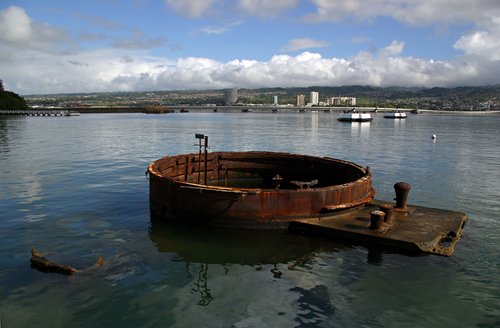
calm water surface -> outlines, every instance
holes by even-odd
[[[500,327],[500,259],[498,252],[500,229],[500,116],[411,115],[404,121],[387,120],[378,113],[372,123],[348,124],[335,121],[336,114],[312,113],[181,113],[168,115],[106,114],[64,118],[0,118],[0,326],[5,327],[364,327]],[[409,256],[390,251],[280,232],[237,232],[171,225],[150,220],[147,181],[144,175],[148,163],[163,156],[196,151],[194,133],[209,134],[210,151],[269,150],[341,158],[372,168],[378,199],[392,200],[394,182],[405,181],[411,184],[410,203],[466,212],[470,219],[453,257]],[[30,249],[37,247],[50,258],[82,269],[89,268],[101,254],[106,260],[103,268],[86,270],[75,276],[42,273],[30,268]]]

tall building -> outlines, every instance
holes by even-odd
[[[314,91],[310,92],[310,104],[313,105],[318,105],[319,101],[319,93]]]
[[[305,95],[301,94],[297,95],[297,100],[296,104],[298,107],[305,106]]]
[[[341,105],[350,106],[356,106],[356,102],[357,98],[355,97],[330,97],[332,98],[328,98],[328,105],[337,106],[343,106]]]
[[[273,97],[273,105],[278,105],[278,96],[276,95],[274,96]]]
[[[233,88],[231,89],[227,89],[225,95],[225,104],[228,105],[234,104],[237,102],[238,98],[238,90],[237,88]]]

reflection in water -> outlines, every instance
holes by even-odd
[[[395,119],[393,120],[394,122],[394,126],[397,127],[405,127],[406,123],[406,119]]]
[[[287,231],[260,231],[224,230],[174,223],[152,217],[149,234],[152,241],[160,252],[174,253],[184,261],[211,264],[232,264],[255,265],[286,263],[294,261],[304,262],[313,252],[321,250],[333,252],[348,246],[319,238],[292,234]]]
[[[210,288],[208,286],[208,280],[207,276],[208,272],[208,264],[202,263],[198,272],[197,279],[193,284],[191,289],[191,293],[200,295],[200,299],[197,303],[198,305],[205,306],[209,305],[213,298],[211,294]]]
[[[204,306],[210,305],[214,298],[208,277],[210,267],[214,270],[214,265],[220,266],[216,269],[222,268],[227,276],[232,265],[254,266],[257,271],[262,271],[264,265],[270,265],[269,274],[271,279],[281,279],[283,275],[283,268],[293,271],[307,270],[309,265],[319,252],[335,253],[340,249],[350,248],[346,245],[319,238],[292,234],[287,231],[257,231],[223,230],[183,224],[159,219],[152,216],[149,234],[151,240],[158,250],[163,253],[173,253],[178,257],[173,261],[182,261],[186,263],[186,269],[188,277],[192,282],[189,293],[197,296],[197,305]],[[284,268],[282,264],[287,264]]]
[[[292,288],[290,291],[300,293],[300,296],[298,300],[299,310],[295,319],[295,321],[299,323],[300,327],[317,327],[321,322],[326,321],[335,314],[335,310],[331,303],[331,297],[326,286],[322,285],[316,285],[310,289],[306,289],[299,287]]]
[[[26,125],[25,118],[23,117],[12,117],[0,115],[0,153],[6,153],[10,151],[15,147],[19,145],[21,138],[17,138]]]
[[[498,173],[499,115],[458,116],[411,115],[407,121],[392,122],[377,115],[370,124],[340,124],[332,117],[319,113],[317,130],[309,115],[295,113],[274,115],[255,113],[244,117],[239,113],[199,114],[156,116],[137,114],[88,114],[77,118],[39,119],[0,119],[0,228],[3,250],[0,254],[0,321],[4,327],[61,327],[85,325],[93,327],[284,327],[303,326],[342,327],[397,327],[415,324],[423,327],[450,326],[485,327],[498,326],[498,219],[500,191]],[[217,231],[195,227],[178,227],[150,222],[147,183],[143,176],[144,170],[151,160],[162,156],[192,152],[193,133],[203,133],[211,136],[213,150],[271,150],[341,158],[372,167],[379,199],[392,199],[394,182],[401,179],[412,184],[411,203],[431,207],[455,209],[470,214],[471,223],[452,258],[430,256],[412,257],[361,247],[354,247],[286,233]],[[32,270],[25,258],[33,246],[61,255],[60,261],[84,268],[93,263],[97,255],[104,255],[105,267],[73,277],[46,274]],[[431,134],[437,134],[438,139],[431,142]]]
[[[367,262],[371,264],[377,265],[381,265],[382,263],[382,250],[375,248],[370,248],[369,250],[368,248],[367,258]]]
[[[356,132],[358,135],[365,134],[367,133],[370,127],[371,122],[352,122],[351,125],[351,131],[355,136]]]
[[[317,111],[311,113],[311,127],[312,137],[316,137],[318,132],[319,124],[319,115]]]
[[[223,230],[168,221],[151,216],[149,237],[160,253],[174,253],[173,262],[185,262],[187,277],[190,281],[190,287],[185,291],[195,299],[193,304],[204,307],[213,304],[214,299],[219,299],[220,279],[216,279],[222,269],[223,275],[228,280],[244,267],[252,267],[258,272],[267,273],[267,280],[275,281],[284,279],[286,284],[293,277],[305,276],[300,279],[304,284],[306,276],[317,266],[318,260],[324,257],[330,258],[340,251],[355,249],[351,244],[322,238],[318,236],[297,235],[287,231],[261,231]],[[294,294],[299,293],[299,313],[295,319],[303,327],[312,326],[324,320],[334,313],[327,287],[310,280],[310,285],[288,289]],[[353,274],[352,262],[347,261],[338,266],[343,286],[356,284],[363,275],[363,270]],[[382,265],[382,256],[387,251],[377,248],[368,248],[367,262],[378,266]]]

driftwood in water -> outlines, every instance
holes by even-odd
[[[73,267],[56,263],[42,256],[41,252],[34,248],[31,251],[32,255],[31,260],[31,266],[36,269],[43,272],[51,272],[64,274],[71,275],[80,271]],[[97,261],[94,265],[94,267],[101,267],[104,263],[104,259],[100,256]]]

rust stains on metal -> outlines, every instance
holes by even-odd
[[[363,243],[374,243],[401,249],[445,255],[451,255],[462,234],[467,217],[464,213],[406,205],[411,186],[405,182],[395,183],[394,188],[396,192],[395,204],[374,200],[375,190],[372,186],[371,170],[346,161],[331,158],[271,152],[216,152],[202,155],[201,151],[197,153],[165,157],[151,163],[148,168],[150,179],[150,207],[152,216],[219,227],[240,228],[288,228],[294,231],[309,232],[357,240]],[[199,140],[206,139],[201,134]],[[201,175],[205,183],[201,184]]]
[[[384,221],[384,213],[378,209],[389,204],[374,200],[359,210],[342,213],[331,217],[302,219],[290,223],[290,230],[303,233],[319,234],[336,238],[353,240],[361,243],[376,244],[416,252],[421,252],[449,256],[453,254],[456,245],[464,231],[464,226],[468,218],[464,213],[446,210],[414,206],[406,206],[406,211],[396,211],[392,213],[392,217],[389,222]]]
[[[370,171],[351,162],[330,158],[271,152],[214,152],[207,154],[197,153],[165,157],[151,163],[148,168],[150,179],[150,205],[152,213],[159,216],[183,220],[191,220],[208,225],[255,228],[279,226],[297,218],[327,215],[331,212],[361,206],[372,200],[375,194]],[[207,183],[202,184],[198,182],[201,175]]]
[[[396,195],[395,201],[396,199],[396,204],[394,208],[398,210],[406,210],[407,197],[411,188],[411,187],[408,183],[404,182],[399,182],[394,185],[394,187]]]

